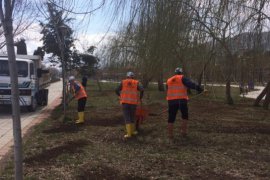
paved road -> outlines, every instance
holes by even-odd
[[[50,108],[54,103],[61,96],[62,88],[62,83],[61,81],[53,83],[49,87],[49,93],[48,106],[44,107],[40,107],[36,112],[31,113],[24,109],[21,110],[21,122],[22,130],[23,130],[35,123],[40,117],[42,113],[41,112]],[[12,124],[11,111],[10,107],[0,107],[0,161],[2,157],[6,152],[7,151],[2,149],[10,148],[6,146],[10,146],[12,141],[13,141],[13,133]]]

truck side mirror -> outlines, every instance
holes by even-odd
[[[37,77],[40,78],[42,77],[42,70],[43,69],[39,68],[37,70]]]

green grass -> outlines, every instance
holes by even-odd
[[[143,125],[139,135],[127,141],[122,138],[125,133],[124,128],[121,107],[114,91],[116,84],[102,83],[103,91],[99,92],[94,82],[88,88],[89,97],[87,102],[86,115],[87,123],[82,126],[76,126],[71,123],[62,124],[62,113],[60,108],[56,109],[49,118],[34,128],[31,134],[24,138],[24,179],[270,179],[270,112],[259,108],[253,108],[251,100],[238,98],[238,88],[232,88],[232,94],[235,100],[235,106],[229,106],[224,103],[224,87],[211,87],[208,94],[198,96],[194,93],[190,97],[189,107],[190,111],[189,135],[187,139],[181,137],[178,132],[180,121],[179,115],[175,124],[175,139],[171,142],[166,137],[167,113],[158,116],[149,116]],[[144,104],[150,111],[154,115],[167,108],[164,92],[158,92],[156,85],[151,85],[145,92]],[[1,174],[0,179],[13,179],[13,164],[9,162],[5,171]],[[76,111],[76,100],[69,105],[67,113],[69,118],[75,120],[77,116]]]

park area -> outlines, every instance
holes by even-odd
[[[23,179],[103,180],[176,179],[270,179],[270,0],[233,0],[227,1],[205,0],[33,0],[5,0],[0,2],[0,51],[0,107],[0,140],[0,180]],[[137,135],[130,120],[134,117],[135,105],[139,101],[138,93],[145,89],[142,107],[147,113]],[[183,119],[187,119],[186,107],[187,92],[189,96],[189,121],[183,121],[180,129],[181,116],[179,111],[175,124],[170,123],[174,120],[174,113],[180,105],[183,113]],[[170,120],[168,124],[168,105],[167,98],[170,106]],[[121,95],[122,107],[116,94]],[[88,85],[85,93],[84,87],[88,79]],[[25,112],[21,109],[26,109],[32,112]],[[174,139],[171,134],[174,127]],[[86,91],[89,97],[86,102]],[[190,89],[197,89],[198,93]]]
[[[34,127],[31,132],[27,134],[23,140],[24,150],[24,179],[31,179],[119,179],[211,179],[270,179],[270,111],[262,108],[252,106],[253,100],[239,97],[239,88],[232,88],[232,95],[235,100],[235,105],[225,105],[225,88],[210,86],[207,94],[197,96],[195,92],[190,95],[189,108],[190,114],[189,133],[186,139],[179,134],[180,118],[179,114],[175,126],[175,137],[172,141],[167,138],[167,113],[159,114],[167,108],[167,103],[165,99],[165,92],[156,91],[157,85],[151,84],[145,92],[144,101],[144,107],[149,109],[150,113],[142,125],[139,133],[136,137],[126,140],[122,137],[125,133],[121,107],[114,92],[117,83],[102,83],[102,91],[100,92],[94,82],[90,82],[87,90],[89,95],[86,107],[86,123],[78,126],[71,122],[77,118],[76,109],[77,104],[75,100],[69,105],[67,110],[68,118],[63,122],[62,110],[60,106],[45,120],[40,124]],[[0,179],[14,179],[13,162],[11,158],[1,175]]]

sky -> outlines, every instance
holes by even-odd
[[[87,49],[87,47],[94,45],[95,46],[100,47],[102,43],[106,43],[108,37],[113,35],[117,30],[119,25],[117,21],[113,21],[112,16],[113,18],[112,11],[112,6],[107,5],[102,8],[94,12],[90,15],[85,16],[81,14],[69,14],[74,19],[70,25],[75,32],[74,33],[75,38],[77,39],[75,43],[77,49],[82,52]],[[42,42],[40,41],[41,37],[42,37],[40,33],[41,29],[38,22],[34,22],[29,29],[24,32],[20,37],[15,38],[15,40],[21,38],[21,37],[25,38],[27,46],[28,54],[33,54],[34,50],[39,46],[42,46]],[[79,12],[83,12],[95,9],[100,6],[103,0],[93,0],[93,4],[89,4],[89,0],[76,0],[74,4],[74,11]],[[43,18],[41,17],[39,20]]]

